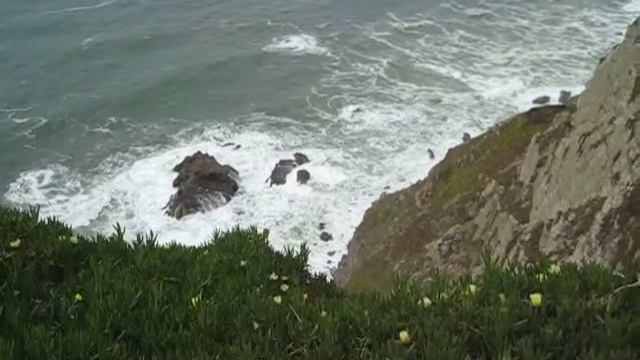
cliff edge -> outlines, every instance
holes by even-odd
[[[628,28],[623,41],[602,59],[582,94],[567,105],[538,107],[512,117],[480,136],[449,150],[444,159],[431,170],[426,178],[406,189],[381,197],[367,210],[334,276],[338,283],[354,290],[364,289],[389,290],[396,274],[406,275],[420,281],[427,281],[430,272],[437,271],[446,275],[477,274],[481,271],[483,249],[490,249],[494,256],[510,262],[525,262],[547,257],[557,261],[596,262],[615,268],[638,266],[640,261],[640,135],[636,133],[640,114],[640,28],[639,18]]]

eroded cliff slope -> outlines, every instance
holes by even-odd
[[[601,61],[583,93],[569,105],[540,107],[512,117],[484,134],[449,151],[443,161],[434,167],[425,179],[404,190],[382,197],[367,211],[349,246],[349,250],[334,275],[338,282],[352,289],[388,290],[395,274],[403,274],[424,281],[435,270],[448,275],[482,271],[482,249],[489,248],[495,256],[508,261],[533,261],[545,256],[560,261],[595,261],[616,268],[640,264],[640,138],[638,126],[640,114],[640,26],[637,20],[628,29],[623,41]]]

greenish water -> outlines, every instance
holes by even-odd
[[[272,229],[272,242],[279,247],[309,242],[312,250],[311,266],[323,271],[335,265],[366,208],[386,187],[397,190],[424,176],[446,149],[457,144],[463,131],[477,134],[506,115],[529,106],[532,98],[545,93],[555,97],[561,88],[579,92],[599,58],[640,11],[638,4],[620,0],[513,1],[337,1],[73,0],[0,1],[0,200],[16,206],[39,205],[45,215],[56,215],[85,232],[106,231],[117,221],[133,233],[155,228],[163,241],[202,242],[213,230],[252,224]],[[171,193],[172,165],[195,150],[207,151],[241,171],[241,193],[223,208],[176,222],[161,211]],[[264,183],[275,161],[302,150],[310,156],[311,184],[268,188]],[[318,222],[325,222],[336,239],[330,243],[318,242]],[[243,145],[239,150],[222,146],[229,141]],[[437,152],[435,161],[426,156],[428,147]]]

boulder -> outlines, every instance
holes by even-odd
[[[294,156],[295,163],[298,165],[302,165],[310,162],[309,157],[302,153],[295,153]]]
[[[300,184],[306,184],[310,179],[310,173],[306,170],[298,170],[297,173],[297,182]]]
[[[572,94],[570,91],[562,90],[561,89],[560,94],[558,100],[560,104],[564,105],[568,105],[569,102]]]
[[[435,157],[435,155],[432,149],[429,148],[427,151],[429,156],[429,158],[433,160]]]
[[[543,95],[544,96],[540,96],[532,100],[532,103],[538,105],[544,105],[549,103],[551,99],[550,98],[549,96]]]
[[[471,140],[471,135],[469,133],[465,132],[464,131],[462,139],[463,143],[465,143]]]
[[[227,203],[239,189],[239,173],[231,166],[221,164],[211,155],[199,151],[192,155],[185,157],[183,161],[172,169],[179,174],[173,181],[173,187],[178,190],[172,195],[164,209],[167,215],[180,219],[187,215],[217,208]]]

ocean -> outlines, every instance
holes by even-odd
[[[530,108],[532,99],[547,94],[556,102],[560,89],[580,93],[601,56],[622,37],[626,26],[640,14],[640,1],[618,0],[353,0],[349,1],[327,0],[56,0],[0,1],[0,203],[19,207],[39,206],[42,215],[58,217],[82,233],[110,232],[116,222],[125,227],[129,235],[155,230],[162,241],[196,245],[207,241],[214,231],[253,225],[269,229],[272,245],[278,249],[308,244],[311,270],[326,272],[336,266],[365,210],[384,192],[396,191],[422,179],[450,147],[460,143],[463,132],[477,135],[511,114]],[[172,193],[173,166],[199,149],[240,171],[240,191],[225,207],[177,220],[166,216],[162,209]],[[285,186],[270,187],[265,182],[277,160],[291,157],[294,152],[306,153],[312,161],[304,166],[312,175],[308,185],[297,185],[294,171]],[[319,240],[321,222],[333,236],[331,242]],[[429,158],[428,149],[434,150],[435,159]]]

